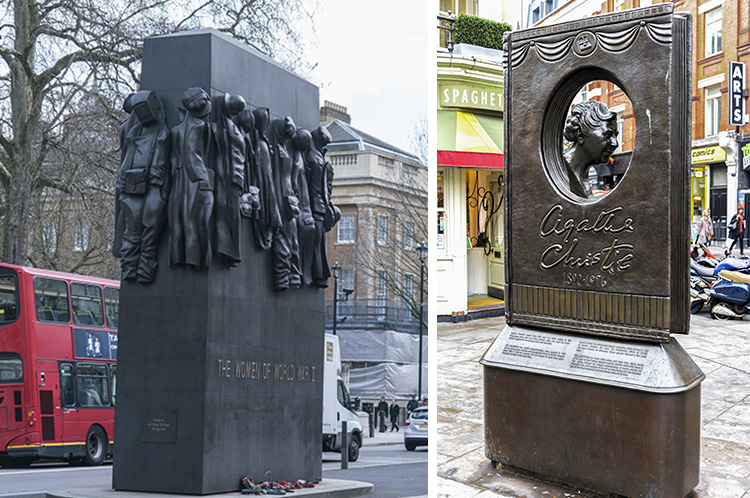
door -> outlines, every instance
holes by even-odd
[[[79,411],[76,406],[75,370],[73,365],[69,363],[61,363],[59,376],[60,385],[60,400],[62,439],[67,442],[80,440],[79,415]]]
[[[492,206],[487,206],[490,211],[487,225],[488,239],[491,246],[488,255],[488,294],[493,297],[500,299],[504,299],[505,273],[504,235],[503,188],[504,188],[502,171],[493,174],[489,182],[488,189],[492,197]]]

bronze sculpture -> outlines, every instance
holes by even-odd
[[[272,247],[274,274],[274,290],[278,291],[293,287],[300,287],[300,276],[299,269],[295,268],[292,256],[292,247],[297,244],[297,234],[296,219],[299,213],[299,201],[295,194],[292,184],[292,174],[293,170],[292,159],[286,148],[287,141],[291,139],[296,129],[293,120],[289,117],[273,120],[271,124],[272,155],[274,180],[276,190],[278,207],[282,223],[281,227],[274,232]]]
[[[171,130],[173,149],[171,160],[172,188],[169,199],[170,267],[188,266],[195,269],[204,270],[210,265],[212,255],[211,244],[211,217],[214,201],[214,171],[210,168],[208,158],[208,148],[210,137],[210,127],[205,121],[211,110],[210,96],[201,88],[190,88],[184,94],[182,103],[186,112],[183,121]]]
[[[312,273],[313,285],[323,288],[328,287],[328,279],[331,275],[327,259],[325,234],[327,225],[333,226],[332,222],[326,223],[327,214],[329,221],[333,219],[329,211],[330,197],[328,185],[327,162],[325,158],[326,147],[331,141],[331,136],[327,129],[320,127],[312,131],[312,143],[305,157],[305,162],[312,214],[315,222],[314,245],[312,263]]]
[[[270,145],[265,133],[270,121],[270,112],[268,108],[261,107],[253,110],[255,128],[254,137],[254,158],[253,169],[254,185],[259,188],[260,204],[260,209],[255,221],[255,238],[259,249],[270,249],[274,230],[281,227],[281,218],[278,206],[276,191],[272,172]]]
[[[255,167],[254,136],[255,122],[252,110],[246,109],[239,113],[237,119],[237,123],[243,136],[245,147],[244,183],[243,192],[240,202],[240,212],[242,216],[249,218],[255,222],[260,213],[260,190],[257,184]]]
[[[240,262],[240,199],[244,185],[245,155],[245,140],[238,127],[233,121],[233,117],[246,108],[243,96],[226,94],[217,100],[218,113],[217,120],[213,125],[213,140],[216,178],[214,189],[214,208],[215,252],[225,265],[234,266]]]
[[[291,141],[291,147],[289,147],[293,152],[293,171],[292,178],[294,191],[299,200],[300,211],[297,218],[298,242],[292,249],[293,259],[296,258],[302,282],[306,285],[312,284],[312,266],[315,237],[315,220],[312,213],[304,156],[308,152],[312,142],[312,135],[307,129],[298,129]]]
[[[122,275],[123,280],[137,280],[144,283],[152,282],[156,270],[158,244],[166,216],[165,209],[169,187],[167,166],[169,154],[169,132],[166,126],[163,108],[159,99],[153,91],[139,91],[131,99],[133,113],[138,117],[137,122],[128,130],[124,157],[118,172],[118,184],[120,205],[124,213],[125,223],[120,251]]]
[[[595,101],[587,101],[578,104],[573,108],[566,121],[563,135],[572,145],[563,151],[571,192],[580,197],[589,198],[592,194],[590,185],[587,179],[590,166],[608,162],[610,155],[618,148],[616,113],[610,111],[605,104]]]

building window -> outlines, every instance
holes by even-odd
[[[404,295],[410,298],[415,296],[415,280],[413,275],[408,274],[404,276]]]
[[[414,229],[415,225],[413,221],[406,221],[404,225],[404,249],[411,250],[415,249],[415,233]]]
[[[378,218],[377,243],[382,246],[387,245],[388,237],[388,217],[383,215],[379,215]]]
[[[623,149],[624,133],[624,123],[623,112],[619,112],[617,115],[616,122],[617,130],[618,146],[614,153],[621,153]]]
[[[88,248],[89,233],[88,226],[79,224],[75,226],[74,241],[74,245],[73,250],[78,252],[87,250]]]
[[[347,244],[351,244],[355,242],[355,224],[356,218],[355,214],[342,214],[337,226],[338,226],[337,235],[337,243]]]
[[[387,274],[385,270],[378,270],[376,278],[376,312],[379,320],[385,319],[387,309]]]
[[[706,88],[705,94],[706,98],[705,109],[705,136],[715,136],[719,134],[719,129],[721,110],[721,99],[720,84]]]
[[[540,21],[541,17],[540,9],[541,8],[537,7],[532,11],[532,24],[536,24]]]
[[[720,52],[722,43],[722,11],[721,7],[719,7],[706,13],[705,18],[706,27],[705,31],[706,35],[706,45],[705,56],[707,57]]]
[[[55,252],[57,243],[56,228],[55,226],[44,226],[42,234],[44,250],[49,253]]]

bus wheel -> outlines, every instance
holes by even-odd
[[[107,454],[107,449],[108,443],[106,435],[100,426],[94,425],[89,429],[86,440],[86,454],[85,459],[87,464],[91,466],[97,466],[102,464]]]

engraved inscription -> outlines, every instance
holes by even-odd
[[[571,343],[571,339],[569,338],[543,334],[534,334],[518,331],[512,331],[509,336],[509,340],[513,340],[534,343],[550,345],[557,344],[567,345]]]
[[[316,367],[308,365],[298,365],[287,363],[271,363],[252,361],[217,359],[218,371],[218,377],[223,378],[231,378],[268,381],[270,380],[279,381],[316,382]]]
[[[557,351],[535,348],[524,346],[520,346],[512,344],[506,344],[502,352],[503,354],[513,356],[521,357],[530,359],[533,358],[548,359],[560,361],[564,361],[566,354],[562,351]]]
[[[591,371],[623,377],[636,376],[640,376],[643,371],[644,365],[640,363],[629,362],[621,360],[617,360],[576,354],[570,366],[571,370],[582,370]]]
[[[630,269],[634,257],[632,244],[620,242],[618,238],[609,239],[602,245],[597,247],[592,251],[578,250],[578,234],[589,232],[603,236],[630,232],[634,231],[632,218],[622,216],[622,206],[603,211],[594,219],[584,218],[580,220],[571,217],[565,218],[562,206],[558,204],[550,208],[540,223],[539,236],[546,241],[552,242],[542,251],[539,262],[540,269],[547,270],[561,265],[574,269],[588,268],[612,274]]]
[[[154,418],[146,424],[147,428],[151,431],[155,433],[164,433],[173,426],[163,418]]]
[[[176,443],[177,437],[177,410],[173,409],[158,409],[152,410],[148,409],[144,409],[141,416],[141,441],[152,443],[165,443],[172,444]]]
[[[591,288],[606,287],[607,283],[606,276],[601,274],[585,274],[567,271],[563,273],[563,281],[565,285]]]

